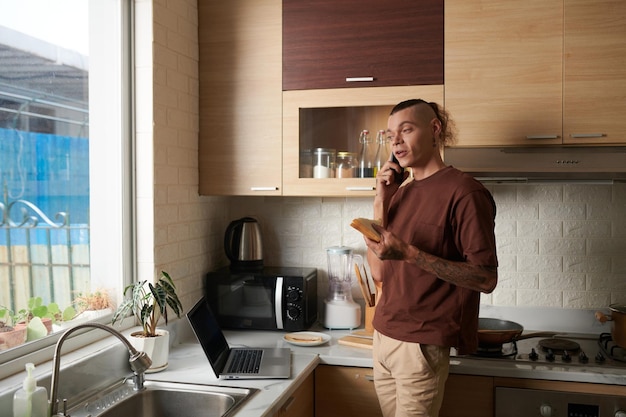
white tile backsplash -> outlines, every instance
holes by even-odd
[[[626,301],[626,183],[613,185],[597,184],[488,184],[497,205],[496,232],[499,262],[499,284],[493,294],[482,296],[482,304],[496,307],[523,307],[589,310],[606,308],[610,303]],[[372,209],[370,198],[249,198],[230,199],[230,211],[233,219],[245,215],[254,216],[261,222],[265,239],[266,264],[290,266],[300,265],[318,268],[321,279],[325,279],[326,261],[325,248],[334,245],[345,245],[353,247],[356,253],[365,254],[365,246],[361,236],[348,225],[353,217],[371,217]],[[354,298],[360,298],[359,292],[355,289]]]

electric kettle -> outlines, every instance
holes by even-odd
[[[259,269],[263,267],[263,247],[260,226],[256,219],[249,217],[245,217],[231,222],[226,229],[224,240],[224,248],[226,255],[231,262],[231,269],[239,270],[254,269]]]

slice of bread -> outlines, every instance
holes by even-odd
[[[350,226],[354,228],[360,232],[365,236],[370,239],[379,242],[380,240],[380,235],[372,226],[372,224],[382,225],[382,222],[379,220],[375,220],[364,218],[354,218],[351,223]]]
[[[324,339],[320,336],[314,335],[305,335],[291,334],[287,334],[283,337],[287,340],[295,342],[307,343],[311,343],[320,342]]]

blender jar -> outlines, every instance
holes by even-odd
[[[355,255],[352,248],[344,246],[335,246],[327,249],[328,269],[328,294],[325,300],[325,306],[324,327],[331,329],[353,329],[359,327],[361,323],[361,307],[353,300],[352,293],[352,277],[355,265],[354,260],[358,260],[362,265],[363,259],[360,255]]]

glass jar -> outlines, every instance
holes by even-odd
[[[331,178],[335,176],[335,166],[336,150],[327,148],[315,148],[313,151],[312,165],[313,167],[313,178]]]
[[[299,172],[299,178],[313,178],[312,159],[312,153],[311,149],[305,149],[300,151]]]
[[[355,175],[355,170],[358,164],[357,158],[357,154],[352,152],[338,152],[336,158],[336,178],[353,178]]]

